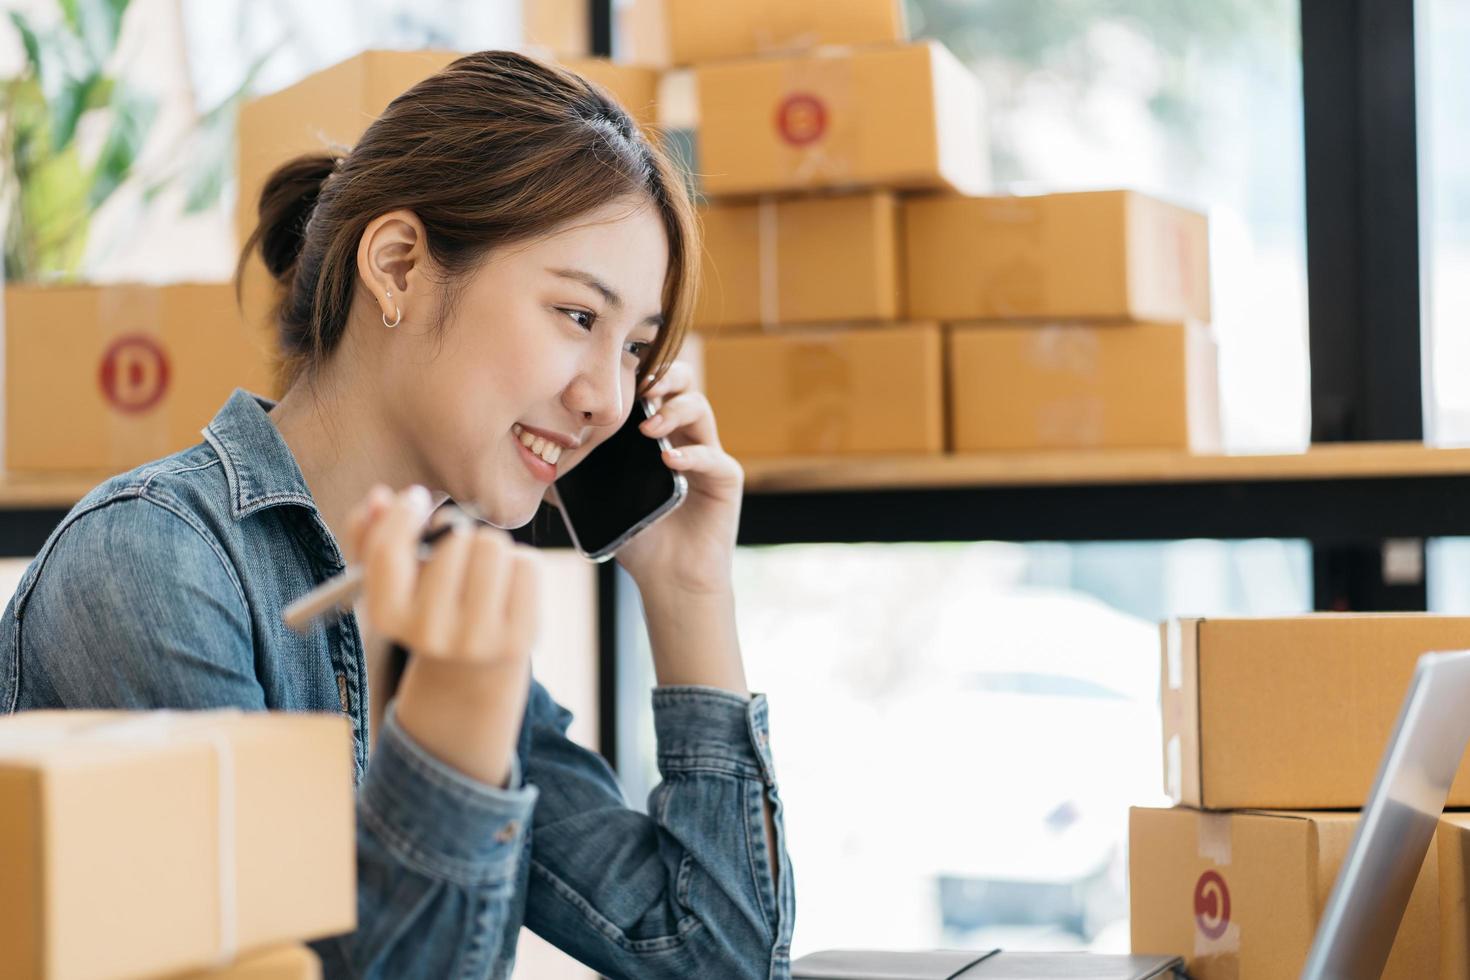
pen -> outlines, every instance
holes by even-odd
[[[363,573],[360,565],[354,564],[290,604],[283,610],[282,618],[286,625],[297,632],[306,632],[314,621],[328,614],[345,611],[361,593],[363,584]],[[455,516],[425,531],[420,539],[420,560],[426,560],[431,553],[433,544],[466,521],[462,512],[456,511]]]

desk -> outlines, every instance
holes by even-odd
[[[1414,443],[1331,444],[1287,455],[1192,455],[1168,452],[1073,452],[828,460],[751,461],[746,465],[748,494],[741,530],[742,544],[769,544],[802,541],[930,541],[953,540],[1065,541],[1278,537],[1307,538],[1318,544],[1470,534],[1470,449],[1437,449]]]
[[[1319,445],[1303,453],[1276,455],[1204,455],[1143,451],[763,460],[746,461],[747,490],[740,535],[742,545],[811,542],[989,540],[1030,541],[1151,540],[1270,537],[1310,538],[1316,544],[1470,535],[1470,449],[1438,449],[1412,442]],[[106,474],[0,476],[0,557],[32,555],[69,507]],[[559,519],[535,521],[541,544],[565,545]]]

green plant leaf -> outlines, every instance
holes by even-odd
[[[46,101],[39,82],[31,77],[21,77],[7,82],[5,111],[10,139],[8,150],[17,180],[23,184],[30,169],[50,155],[49,118]]]
[[[195,214],[212,208],[221,197],[235,166],[236,144],[236,126],[240,106],[249,94],[260,71],[280,47],[278,42],[254,60],[236,88],[224,99],[200,118],[195,135],[196,151],[192,156],[191,165],[186,179],[185,214]]]
[[[166,190],[173,183],[173,174],[150,182],[142,189],[142,200],[145,205],[151,205],[162,192]]]
[[[115,89],[115,80],[109,77],[93,76],[84,101],[84,110],[103,108],[110,103]]]
[[[75,34],[80,37],[94,69],[100,70],[105,66],[116,47],[122,20],[130,0],[68,0],[73,12],[67,19]]]
[[[94,75],[80,81],[67,80],[62,87],[60,95],[51,102],[51,137],[53,149],[59,151],[71,142],[74,136],[81,116],[90,108],[105,106],[112,88],[112,82]],[[105,94],[100,97],[94,91],[100,88],[105,90]]]
[[[41,74],[41,62],[40,43],[37,34],[23,15],[15,11],[11,11],[9,15],[11,21],[20,35],[30,71],[39,78]]]
[[[33,77],[38,81],[51,111],[53,138],[58,138],[57,148],[64,145],[74,130],[76,116],[80,113],[79,101],[88,79],[98,74],[97,70],[88,70],[82,63],[86,60],[75,37],[63,31],[53,30],[43,33],[37,32],[20,14],[11,12],[11,20],[20,34],[26,53],[28,70],[23,77]]]
[[[92,173],[87,199],[89,208],[93,210],[100,206],[127,177],[142,146],[157,109],[156,101],[129,88],[119,87],[113,102],[113,116],[110,128]]]
[[[41,279],[76,275],[85,247],[87,227],[90,214],[86,198],[87,180],[74,145],[62,153],[51,155],[32,171],[21,187],[18,215],[25,236],[30,268],[24,278]]]

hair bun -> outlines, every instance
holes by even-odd
[[[257,230],[262,258],[271,275],[283,284],[290,279],[301,252],[306,224],[326,182],[336,171],[341,158],[335,154],[320,153],[300,156],[282,165],[272,173],[261,192]]]

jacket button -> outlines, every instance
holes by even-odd
[[[494,839],[500,843],[509,843],[514,839],[519,829],[519,825],[517,821],[512,820],[505,825],[501,830],[496,833]]]

